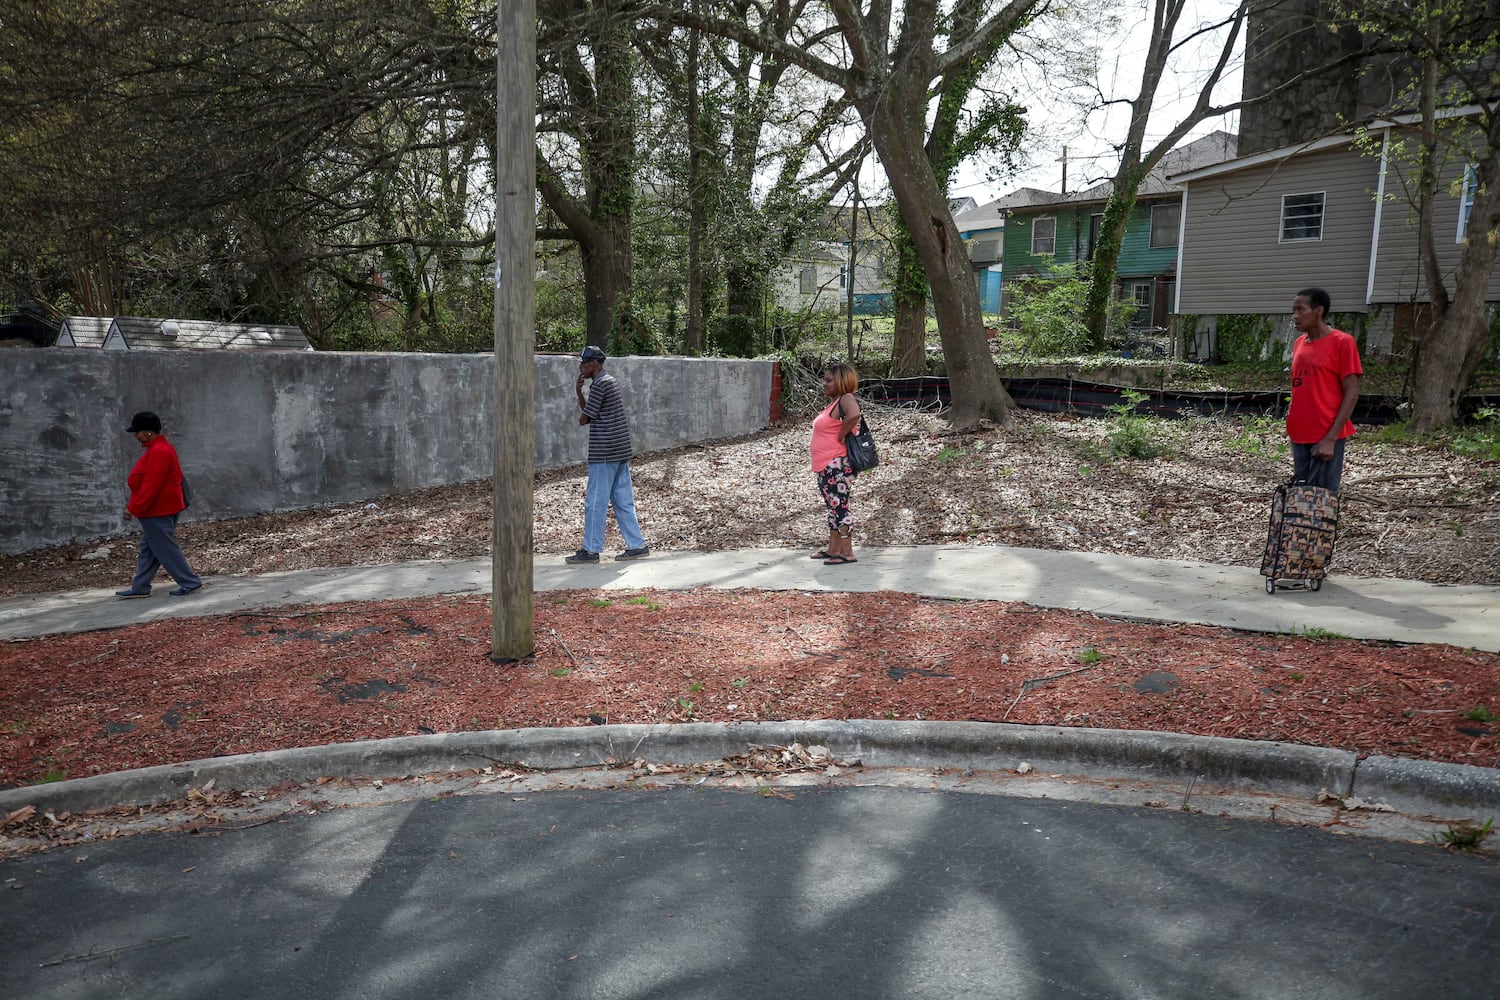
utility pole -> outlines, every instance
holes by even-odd
[[[1061,194],[1067,194],[1067,179],[1068,147],[1063,145],[1062,150],[1062,155],[1059,161],[1062,165],[1061,182]]]
[[[700,28],[690,28],[687,58],[687,94],[686,123],[689,148],[688,171],[688,190],[689,206],[687,315],[685,327],[685,341],[689,354],[702,355],[706,346],[706,332],[702,298],[703,278],[701,246],[704,217],[702,181],[702,152],[699,89],[699,63],[701,44]],[[698,13],[698,0],[692,0],[691,12],[695,17]]]
[[[536,186],[535,93],[536,89],[535,0],[498,0],[494,338],[494,400],[492,518],[492,660],[513,663],[534,652],[533,497],[535,430],[535,262]]]

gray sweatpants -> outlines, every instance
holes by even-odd
[[[202,585],[201,579],[189,566],[185,556],[175,539],[175,531],[178,516],[138,518],[142,533],[138,555],[137,571],[131,586],[132,591],[148,592],[158,570],[164,568],[180,587],[193,590]]]

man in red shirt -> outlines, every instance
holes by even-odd
[[[1329,294],[1321,288],[1308,288],[1296,293],[1292,307],[1293,323],[1301,334],[1292,345],[1291,396],[1286,425],[1292,448],[1295,479],[1338,492],[1340,485],[1346,439],[1356,432],[1350,418],[1356,405],[1362,368],[1355,338],[1328,325],[1327,319],[1331,306]]]
[[[130,588],[115,592],[120,599],[148,597],[158,569],[165,568],[179,586],[168,593],[173,596],[184,596],[202,588],[202,581],[190,567],[174,536],[178,517],[186,506],[180,462],[175,449],[161,434],[161,420],[153,412],[136,413],[126,431],[141,443],[143,452],[126,479],[131,494],[123,514],[127,522],[132,516],[139,520],[142,531],[136,574]]]

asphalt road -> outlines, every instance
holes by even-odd
[[[0,996],[32,998],[685,998],[1297,998],[1494,998],[1500,966],[1500,866],[1495,859],[1179,811],[880,787],[807,787],[766,793],[718,788],[481,794],[342,809],[216,835],[151,834],[15,859],[0,864]]]

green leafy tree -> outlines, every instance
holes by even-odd
[[[831,134],[851,116],[848,103],[809,75],[779,50],[770,51],[694,28],[659,22],[640,31],[641,47],[666,104],[650,144],[653,176],[669,180],[684,248],[680,268],[687,297],[683,347],[694,354],[706,348],[711,330],[715,349],[753,354],[761,338],[772,272],[820,220],[819,210],[846,181],[868,147],[858,140],[841,149]],[[767,5],[752,0],[699,1],[688,13],[708,8],[773,40],[789,41],[805,17],[812,0]]]

